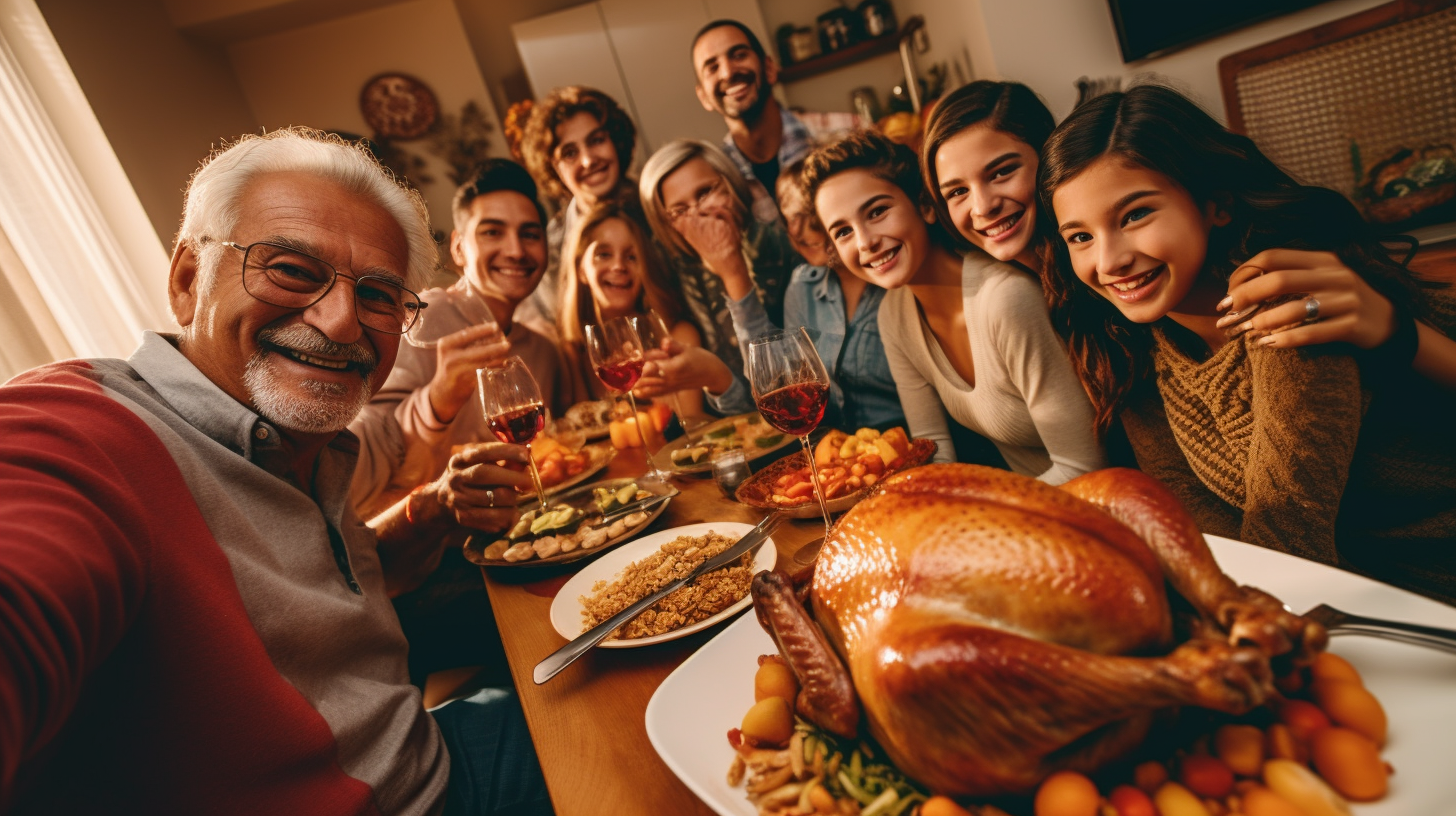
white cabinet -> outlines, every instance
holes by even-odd
[[[577,83],[607,92],[628,110],[637,125],[643,158],[674,137],[697,138],[715,142],[727,131],[720,116],[703,110],[695,94],[690,54],[691,37],[711,19],[732,18],[747,24],[770,49],[757,0],[602,0],[515,24],[511,29],[536,98],[542,98],[553,88]]]

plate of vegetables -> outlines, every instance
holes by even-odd
[[[860,428],[852,435],[833,429],[814,447],[815,461],[823,485],[828,512],[837,513],[848,509],[869,494],[870,489],[889,473],[929,463],[937,447],[933,440],[910,439],[902,428],[896,427],[882,433],[872,428]],[[744,481],[737,489],[735,497],[739,502],[762,509],[779,510],[794,518],[817,517],[821,511],[814,496],[811,473],[803,452],[777,460]]]
[[[544,509],[537,507],[525,510],[511,529],[496,535],[477,533],[465,542],[463,549],[465,559],[481,566],[498,567],[566,563],[590,557],[633,538],[647,529],[669,504],[676,491],[671,486],[621,477],[586,485],[565,492],[554,498]]]
[[[677,473],[697,473],[710,471],[712,455],[729,450],[742,450],[748,459],[752,460],[776,451],[796,441],[795,437],[782,433],[764,421],[758,413],[752,412],[715,421],[705,426],[691,437],[681,437],[665,446],[653,456],[659,469]]]

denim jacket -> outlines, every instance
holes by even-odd
[[[861,427],[886,428],[906,422],[879,331],[877,315],[885,290],[871,284],[866,287],[854,315],[846,327],[844,300],[838,277],[827,268],[802,264],[793,271],[784,299],[784,326],[791,328],[806,326],[830,377],[831,390],[825,425],[851,430]],[[741,300],[726,302],[742,349],[754,338],[776,330],[759,299],[752,292]],[[709,395],[709,401],[724,410],[750,410],[752,401],[745,382],[735,380],[733,387],[716,399]]]

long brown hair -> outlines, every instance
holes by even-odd
[[[850,133],[813,151],[804,160],[800,175],[801,188],[809,204],[817,214],[816,196],[822,185],[835,175],[851,170],[862,169],[898,187],[917,208],[927,206],[928,199],[916,155],[910,148],[889,139],[877,131],[862,129]],[[955,241],[945,219],[938,218],[925,224],[932,242],[949,250],[955,250]],[[831,240],[825,246],[832,267],[843,263]]]
[[[1259,252],[1273,248],[1331,251],[1401,310],[1418,315],[1425,313],[1417,285],[1402,266],[1392,261],[1353,205],[1334,190],[1301,185],[1265,156],[1249,138],[1230,132],[1179,92],[1154,84],[1097,97],[1073,112],[1049,137],[1042,152],[1037,185],[1043,230],[1055,234],[1054,192],[1105,155],[1160,173],[1184,188],[1200,206],[1214,202],[1231,216],[1229,225],[1211,229],[1203,271],[1225,280],[1240,264]],[[1151,375],[1152,327],[1128,321],[1116,307],[1075,277],[1064,240],[1054,239],[1041,271],[1054,325],[1067,341],[1074,364],[1092,400],[1099,431],[1108,430],[1131,391]]]
[[[670,327],[682,318],[685,308],[674,280],[670,278],[644,228],[629,208],[615,201],[602,201],[592,207],[565,239],[561,259],[561,298],[558,327],[562,350],[571,361],[584,369],[587,356],[585,352],[585,325],[600,323],[596,305],[582,270],[582,261],[596,230],[607,221],[617,219],[624,223],[637,246],[643,270],[643,279],[635,309],[644,315],[649,308],[658,313]]]
[[[944,196],[940,190],[935,164],[937,154],[946,141],[970,127],[983,126],[1008,134],[1027,144],[1039,155],[1048,137],[1055,127],[1055,120],[1043,101],[1028,87],[1020,83],[978,80],[958,88],[937,102],[929,118],[920,154],[920,170],[925,181],[926,193],[938,217],[961,248],[972,246],[953,225]],[[1039,249],[1040,240],[1032,244]]]

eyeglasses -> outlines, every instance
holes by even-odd
[[[412,291],[387,278],[373,275],[342,276],[329,263],[291,248],[267,242],[257,242],[246,246],[223,240],[222,245],[243,252],[243,282],[245,290],[256,299],[271,305],[295,309],[306,309],[325,297],[339,278],[354,283],[356,315],[362,326],[384,333],[398,335],[407,331],[427,305]]]
[[[725,192],[725,182],[720,176],[710,184],[699,189],[691,206],[684,204],[677,205],[669,209],[666,214],[669,223],[675,223],[689,213],[695,211],[700,212],[709,200]]]

